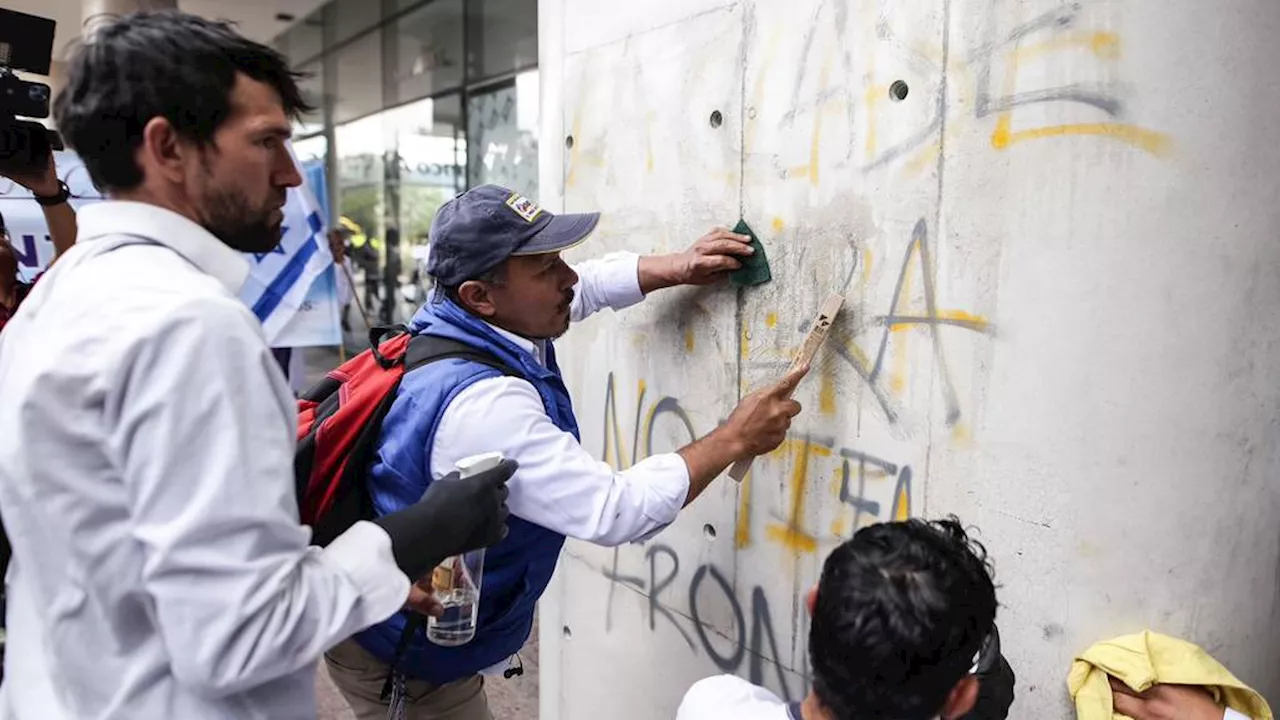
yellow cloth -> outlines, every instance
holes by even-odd
[[[1238,679],[1210,655],[1194,644],[1175,638],[1148,631],[1097,643],[1073,662],[1068,678],[1069,691],[1076,704],[1078,720],[1120,720],[1128,717],[1114,712],[1108,675],[1115,677],[1137,692],[1142,692],[1157,684],[1176,684],[1202,686],[1212,694],[1217,701],[1255,720],[1275,720],[1265,699]]]

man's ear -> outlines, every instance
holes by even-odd
[[[496,315],[497,309],[488,287],[483,283],[476,281],[466,281],[458,288],[458,297],[464,307],[486,319]]]
[[[150,172],[156,173],[171,182],[178,183],[184,180],[188,153],[195,152],[194,148],[184,143],[170,122],[162,117],[154,117],[144,126],[141,143],[135,155],[139,166],[145,173]]]
[[[949,694],[940,716],[942,720],[957,720],[970,712],[976,704],[979,691],[979,678],[975,675],[965,675],[953,688]]]
[[[816,585],[805,594],[805,602],[808,612],[811,618],[815,611],[818,589]]]

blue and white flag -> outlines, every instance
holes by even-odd
[[[297,346],[294,342],[281,342],[284,332],[299,311],[312,309],[306,302],[313,286],[334,265],[326,237],[327,225],[320,205],[305,182],[301,187],[291,189],[286,201],[281,243],[270,253],[249,256],[252,267],[249,278],[242,289],[240,297],[253,311],[262,323],[269,342],[274,347]],[[338,334],[326,342],[308,342],[304,344],[336,345],[342,341]],[[335,303],[332,315],[332,325],[337,330],[338,318]]]
[[[325,217],[309,186],[305,185],[290,189],[284,211],[285,216],[282,242],[274,251],[264,254],[246,254],[252,270],[239,296],[262,322],[268,342],[272,347],[292,347],[340,344],[342,340],[332,257],[328,248]],[[41,210],[24,188],[0,177],[0,207],[18,256],[20,278],[29,281],[45,268],[53,258],[54,250]],[[103,199],[91,182],[78,157],[71,152],[56,152],[55,159],[59,175],[66,182],[74,198],[71,203],[76,209]]]

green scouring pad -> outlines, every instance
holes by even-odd
[[[730,274],[730,279],[734,284],[742,286],[755,286],[769,282],[772,277],[764,246],[743,219],[733,229],[734,233],[750,236],[751,240],[750,245],[755,251],[752,255],[741,258],[742,267]]]

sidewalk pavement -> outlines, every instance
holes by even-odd
[[[525,673],[509,680],[501,677],[486,678],[486,691],[491,712],[496,720],[537,720],[539,716],[538,624],[535,619],[533,633],[520,654]],[[322,661],[317,674],[317,692],[318,720],[356,720],[354,716],[339,692],[328,677],[325,665]]]

